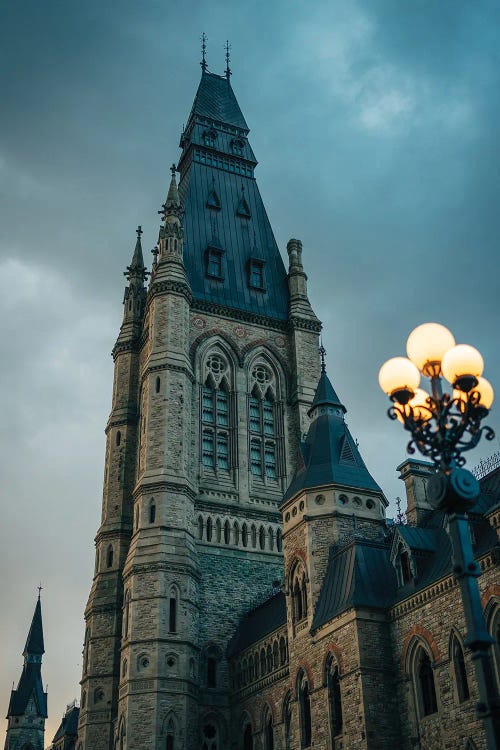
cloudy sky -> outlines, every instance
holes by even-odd
[[[41,579],[46,641],[43,675],[49,686],[48,745],[67,703],[79,694],[83,613],[93,570],[93,538],[99,522],[105,426],[112,386],[111,350],[122,318],[123,271],[131,256],[137,223],[144,227],[143,248],[153,247],[172,162],[178,158],[178,141],[199,81],[199,36],[207,32],[209,69],[222,74],[226,37],[232,42],[233,87],[251,130],[250,139],[260,163],[256,175],[281,249],[290,237],[302,238],[311,300],[324,325],[330,376],[349,410],[347,420],[367,462],[392,503],[403,492],[394,467],[404,458],[404,434],[385,417],[387,403],[376,382],[380,363],[403,351],[407,333],[419,323],[435,319],[451,327],[458,341],[474,344],[484,353],[487,377],[500,389],[499,233],[500,11],[495,0],[351,0],[246,0],[123,0],[119,3],[96,0],[5,0],[0,3],[0,268],[1,386],[0,453],[1,472],[0,581],[0,715],[5,716],[12,681],[19,677],[24,641]],[[471,464],[499,448],[496,441],[470,455]],[[498,429],[500,421],[495,410],[489,422]]]

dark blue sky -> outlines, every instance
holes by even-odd
[[[11,681],[17,677],[39,577],[43,577],[47,651],[44,675],[49,684],[50,720],[47,745],[66,703],[78,694],[84,609],[93,567],[93,537],[99,521],[105,428],[112,386],[111,348],[120,324],[124,269],[131,257],[137,224],[143,224],[145,250],[153,246],[158,231],[158,209],[165,197],[171,163],[178,157],[178,141],[199,81],[199,36],[207,32],[209,69],[223,73],[225,38],[232,42],[233,87],[251,130],[250,139],[260,163],[256,176],[280,247],[292,236],[302,238],[311,300],[325,327],[329,375],[347,407],[349,425],[372,472],[392,501],[404,492],[394,468],[404,457],[404,433],[385,418],[386,402],[377,385],[378,366],[390,356],[403,353],[407,335],[416,324],[434,319],[451,327],[458,341],[477,345],[486,359],[486,376],[500,389],[499,219],[500,13],[498,3],[486,0],[310,2],[296,0],[209,2],[24,0],[0,4],[0,277],[4,283],[0,303],[2,335],[0,451],[2,458],[2,564],[10,573],[0,581],[2,608],[0,707],[6,709]],[[497,442],[471,454],[471,463],[499,448]],[[496,410],[489,421],[500,428]]]

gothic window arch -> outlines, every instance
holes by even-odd
[[[249,373],[248,421],[250,472],[255,479],[259,479],[267,483],[275,483],[284,473],[283,426],[283,406],[279,397],[279,381],[275,368],[270,365],[265,358],[259,357],[250,365]]]
[[[264,750],[274,750],[274,733],[273,720],[272,713],[269,707],[270,706],[266,706],[264,714],[264,719],[263,723],[264,731]]]
[[[230,544],[231,540],[231,531],[230,524],[228,520],[226,520],[224,524],[224,543],[226,544]]]
[[[269,672],[273,671],[273,655],[271,645],[268,645],[266,651],[266,658],[267,672]]]
[[[110,544],[107,549],[106,558],[106,566],[108,569],[113,567],[113,559],[114,555],[113,546]]]
[[[220,517],[216,519],[215,528],[215,541],[218,543],[222,542],[221,541],[222,529]]]
[[[248,545],[248,539],[249,537],[248,532],[248,528],[246,523],[243,523],[242,528],[242,543],[243,547],[247,547]]]
[[[340,673],[339,666],[331,653],[326,661],[325,672],[325,683],[327,687],[328,699],[328,707],[329,725],[332,747],[336,747],[335,742],[335,738],[342,734],[343,726],[343,722],[342,699],[340,683]]]
[[[450,659],[453,666],[454,681],[456,688],[456,696],[459,703],[467,701],[470,697],[470,693],[464,654],[462,645],[456,633],[452,633],[450,640]]]
[[[308,617],[308,608],[307,585],[305,570],[299,561],[292,569],[290,577],[290,589],[292,596],[292,614],[294,621],[298,622]]]
[[[251,542],[252,548],[256,548],[257,544],[257,530],[255,524],[252,524],[251,529]]]
[[[497,678],[497,682],[500,688],[500,606],[493,605],[490,611],[489,624],[489,630],[492,637],[494,638],[495,642],[492,647]]]
[[[177,633],[178,603],[178,591],[176,586],[172,585],[170,589],[169,596],[169,605],[168,615],[169,629],[169,633]]]
[[[210,472],[228,474],[233,464],[234,442],[234,428],[235,422],[231,387],[232,369],[227,358],[218,350],[211,350],[205,358],[202,370],[201,405],[201,460],[204,471]]]
[[[284,636],[283,635],[280,639],[279,645],[280,659],[280,666],[284,666],[286,664],[287,658],[287,650],[286,641]]]
[[[284,726],[285,746],[285,750],[290,750],[291,744],[292,711],[291,695],[289,691],[285,697],[283,704],[283,722]]]
[[[150,524],[154,524],[156,519],[156,504],[154,498],[151,498],[149,505],[149,522]]]
[[[265,530],[263,526],[262,525],[259,529],[259,546],[261,550],[265,550]]]
[[[276,669],[278,668],[280,664],[279,653],[279,647],[278,642],[276,639],[273,644],[273,668]]]
[[[274,549],[274,532],[271,526],[268,529],[268,539],[269,549],[272,550]]]
[[[208,517],[206,523],[206,540],[210,542],[211,540],[212,542],[212,521],[211,517]]]
[[[165,738],[163,747],[167,750],[178,750],[177,737],[178,739],[178,731],[177,722],[174,714],[170,713],[166,717],[163,723],[162,734]]]
[[[253,750],[253,737],[252,726],[250,722],[248,722],[245,727],[243,735],[243,750]]]
[[[431,659],[426,647],[421,640],[416,640],[413,648],[410,654],[410,661],[409,668],[413,683],[417,714],[419,718],[425,717],[438,711],[436,689],[433,669]]]
[[[297,691],[299,706],[300,732],[301,744],[301,748],[309,748],[311,744],[312,738],[311,708],[310,703],[310,688],[307,676],[302,670],[298,675]]]
[[[240,536],[240,532],[239,525],[237,521],[235,521],[233,525],[233,542],[235,546],[239,546]]]
[[[200,514],[198,517],[198,539],[201,540],[203,539],[204,531],[204,523],[203,518]]]
[[[124,659],[122,663],[122,677],[125,677],[127,673],[128,665],[127,659]]]
[[[282,544],[282,534],[281,529],[278,529],[276,533],[276,547],[278,552],[282,552],[283,545]]]
[[[222,655],[220,649],[214,644],[208,644],[203,650],[203,659],[205,667],[205,683],[207,688],[218,688],[219,672],[219,665]]]
[[[208,721],[203,722],[202,733],[202,750],[219,750],[219,731],[217,723],[210,718]]]
[[[123,634],[126,639],[129,635],[130,625],[130,604],[131,596],[130,589],[127,589],[124,596],[124,605],[123,628]]]
[[[413,574],[411,560],[409,552],[404,544],[400,541],[397,551],[395,560],[396,562],[396,569],[399,585],[404,586],[413,580]]]
[[[261,648],[260,653],[260,676],[264,676],[266,673],[266,653],[264,648]]]

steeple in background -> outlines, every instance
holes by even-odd
[[[44,729],[47,716],[47,694],[43,689],[41,673],[41,665],[44,652],[44,644],[40,592],[39,588],[39,593],[23,653],[24,663],[20,679],[16,689],[12,690],[7,714],[8,724],[5,746],[5,750],[12,750],[24,747],[32,747],[36,750],[43,750],[44,744]]]

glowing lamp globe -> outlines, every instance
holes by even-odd
[[[403,357],[395,357],[390,359],[380,368],[379,375],[379,383],[382,390],[393,400],[397,401],[402,404],[406,404],[414,395],[420,383],[420,374],[416,366],[409,360]]]
[[[436,323],[427,323],[419,326],[412,331],[407,340],[407,354],[409,358],[424,375],[431,376],[440,374],[442,360],[447,351],[455,346],[455,340],[451,332],[443,325]]]
[[[488,380],[482,377],[477,377],[477,385],[471,389],[470,394],[479,393],[479,400],[475,406],[488,410],[491,408],[494,400],[494,390]],[[463,390],[454,389],[453,393],[453,397],[460,400],[462,403],[464,408],[467,401],[467,395]]]
[[[403,408],[406,417],[410,417],[410,406],[413,413],[413,417],[415,421],[423,422],[427,422],[432,416],[429,403],[429,394],[424,390],[420,388],[417,388],[415,394]],[[396,412],[397,419],[401,422],[404,423],[403,415],[397,411]]]
[[[442,371],[445,378],[455,387],[466,392],[470,391],[477,383],[477,378],[482,375],[484,367],[483,359],[479,351],[472,346],[460,344],[454,347],[447,352],[443,358],[442,365]]]

